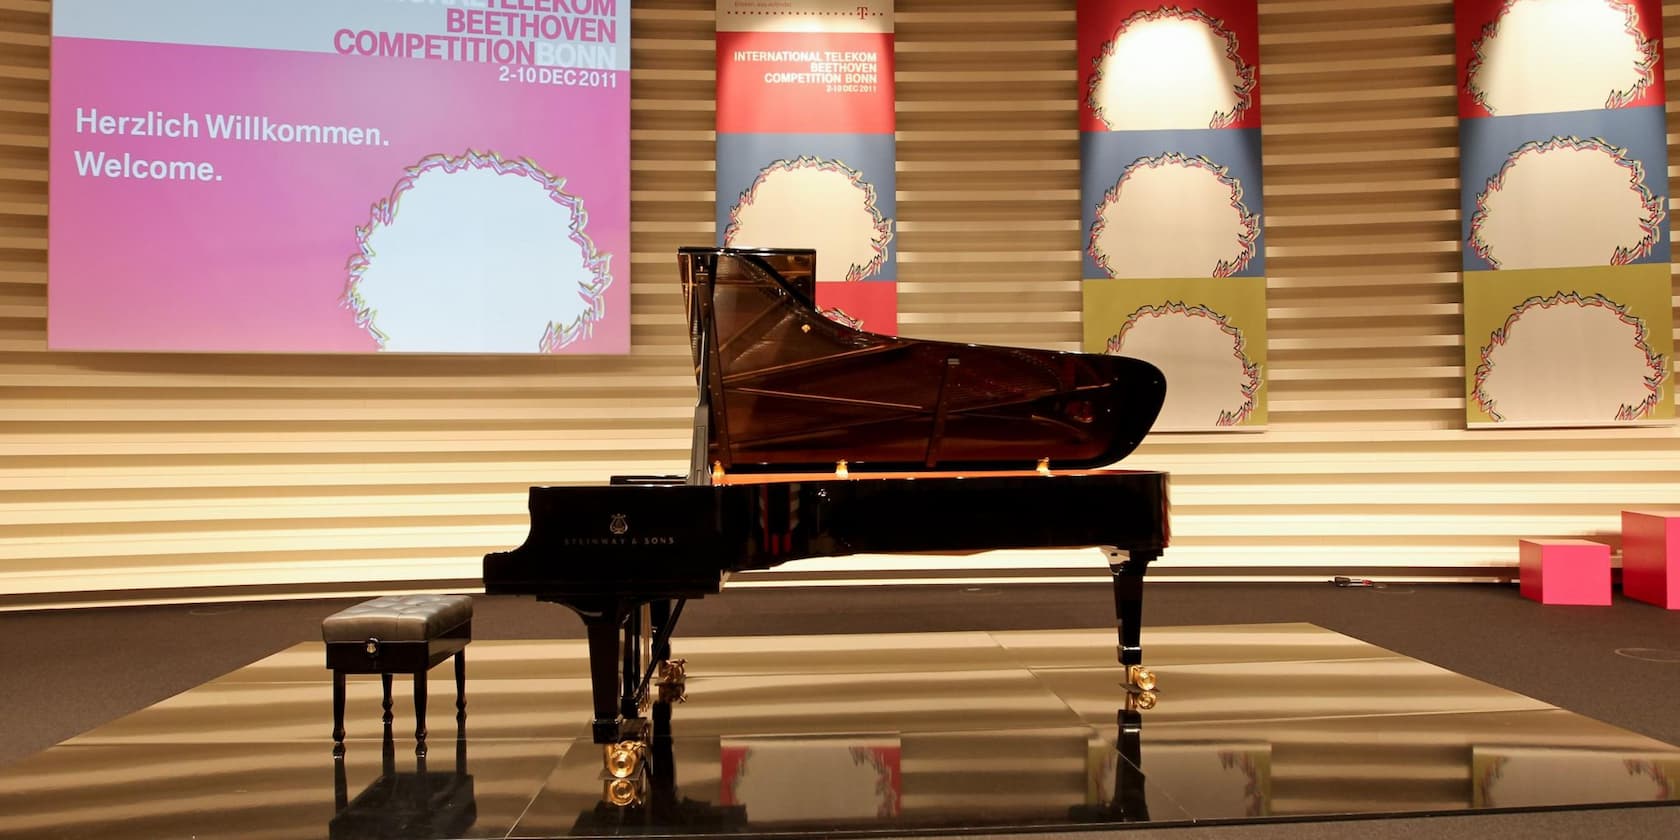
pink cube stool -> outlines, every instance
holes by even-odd
[[[1625,510],[1622,514],[1623,554],[1622,569],[1622,590],[1629,597],[1670,609],[1680,609],[1680,513]]]
[[[1581,539],[1519,540],[1519,578],[1521,595],[1548,605],[1611,605],[1610,552],[1608,545]]]

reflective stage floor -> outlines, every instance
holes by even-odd
[[[676,653],[689,661],[688,702],[677,707],[641,806],[605,803],[601,748],[589,742],[587,659],[582,641],[474,641],[467,650],[467,723],[458,730],[447,663],[431,676],[429,756],[416,759],[409,681],[397,679],[395,738],[381,738],[378,678],[351,677],[345,760],[331,757],[331,682],[320,643],[300,644],[0,770],[0,837],[205,838],[545,837],[635,833],[913,832],[1237,822],[1320,815],[1424,813],[1663,801],[1680,797],[1680,749],[1309,624],[1263,624],[1145,629],[1144,651],[1161,684],[1154,707],[1129,716],[1111,630],[679,638]]]

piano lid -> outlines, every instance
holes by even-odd
[[[694,454],[731,472],[831,471],[842,460],[852,469],[896,471],[1030,469],[1046,458],[1055,469],[1086,469],[1115,463],[1135,449],[1156,419],[1165,397],[1164,374],[1147,362],[1127,357],[898,338],[854,329],[822,315],[815,303],[815,252],[808,249],[681,248],[678,253],[700,395]]]

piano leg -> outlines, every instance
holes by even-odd
[[[1101,820],[1118,820],[1124,822],[1147,822],[1149,818],[1146,793],[1146,777],[1142,770],[1141,735],[1143,720],[1142,710],[1147,707],[1136,702],[1137,694],[1129,694],[1126,703],[1116,711],[1117,727],[1114,745],[1114,774],[1112,788],[1101,792],[1106,799],[1096,804],[1074,806],[1070,811],[1072,818],[1081,822]]]
[[[1118,725],[1116,747],[1118,754],[1117,771],[1113,796],[1110,807],[1113,817],[1126,821],[1148,821],[1149,817],[1145,789],[1146,777],[1141,768],[1141,738],[1142,716],[1135,708],[1123,707],[1116,712]]]
[[[650,685],[654,684],[665,701],[679,701],[683,693],[684,673],[681,660],[665,664],[670,654],[670,638],[686,600],[657,599],[647,604],[607,597],[585,602],[575,598],[563,602],[584,620],[589,650],[593,707],[592,737],[596,744],[611,744],[627,740],[645,740],[649,723],[643,712],[643,702],[650,698]]]
[[[1127,686],[1144,691],[1155,689],[1155,677],[1142,664],[1141,636],[1144,576],[1150,562],[1159,557],[1159,551],[1106,549],[1110,562],[1119,639],[1118,658],[1125,671]]]
[[[634,708],[627,716],[624,712],[626,676],[622,672],[625,654],[634,655],[634,648],[627,649],[620,634],[629,635],[626,619],[637,610],[635,606],[612,602],[598,610],[574,608],[584,620],[590,659],[593,708],[592,736],[595,743],[606,744],[640,737],[646,721],[636,719]]]
[[[658,816],[667,820],[679,801],[674,776],[675,764],[672,731],[672,709],[670,703],[656,701],[651,707],[652,727],[651,742],[648,766],[650,776],[650,803]]]

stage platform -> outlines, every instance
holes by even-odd
[[[429,756],[415,758],[409,682],[398,677],[392,738],[381,737],[378,677],[351,677],[346,758],[332,759],[330,679],[320,643],[301,643],[0,769],[0,836],[23,838],[313,838],[551,837],[626,834],[906,833],[1221,824],[1342,815],[1396,815],[1664,802],[1680,796],[1680,749],[1310,624],[1169,626],[1145,630],[1145,652],[1160,682],[1155,706],[1130,715],[1110,629],[679,638],[676,654],[689,660],[688,702],[673,707],[666,775],[656,774],[640,806],[606,804],[600,749],[589,741],[587,659],[582,641],[480,640],[468,647],[467,724],[458,731],[447,664],[431,680]]]

